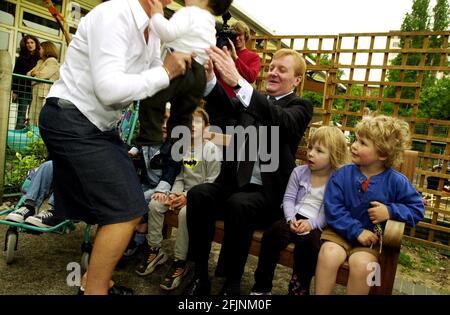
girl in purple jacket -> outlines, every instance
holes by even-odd
[[[254,275],[255,281],[251,294],[255,295],[270,294],[275,270],[281,251],[287,247],[291,241],[295,243],[293,272],[288,291],[289,295],[308,295],[311,280],[314,275],[320,246],[320,237],[322,229],[326,224],[325,220],[323,200],[325,187],[332,172],[348,161],[348,152],[346,139],[340,128],[328,126],[322,126],[309,138],[307,156],[307,165],[298,166],[293,170],[286,189],[283,201],[283,210],[286,218],[274,223],[264,234],[257,268]]]

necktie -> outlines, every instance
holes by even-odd
[[[240,148],[246,153],[245,156],[246,157],[244,161],[238,161],[237,170],[237,181],[238,187],[242,187],[249,183],[252,177],[255,160],[254,162],[255,157],[250,157],[248,152],[249,148],[248,139],[248,135],[246,135],[246,137],[243,148]],[[274,96],[268,96],[268,99],[274,102],[277,100]]]
[[[149,34],[149,29],[147,26],[144,31],[144,37],[146,44],[148,44]]]
[[[248,148],[249,150],[248,139],[248,135],[246,135],[246,138],[244,143],[244,147],[243,149],[245,153],[245,156],[241,157],[241,158],[245,157],[245,160],[239,161],[238,159],[237,177],[237,181],[238,187],[242,187],[249,183],[250,183],[251,178],[255,161],[251,161],[249,155]]]

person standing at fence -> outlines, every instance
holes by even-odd
[[[256,53],[247,49],[246,44],[250,38],[250,29],[243,21],[237,21],[229,28],[236,33],[236,39],[229,44],[231,48],[230,52],[239,73],[247,82],[254,83],[256,80],[260,71],[261,65],[259,55]],[[233,88],[228,85],[219,77],[219,81],[229,96],[233,98],[236,94],[233,89]]]
[[[20,49],[19,56],[16,61],[14,66],[13,73],[23,75],[27,75],[27,72],[31,70],[37,63],[40,58],[40,42],[34,35],[25,35],[20,42]],[[28,106],[31,102],[32,98],[31,82],[29,80],[18,78],[13,78],[12,83],[12,102],[17,101],[18,106],[17,113],[16,129],[21,129],[25,127],[25,120]]]
[[[40,44],[40,58],[35,67],[34,67],[26,74],[36,78],[49,80],[52,81],[59,79],[59,74],[58,51],[56,47],[52,42],[47,41]],[[50,89],[51,84],[47,83],[41,83],[33,81],[32,84],[32,101],[29,110],[29,114],[28,116],[30,125],[37,125],[40,111],[45,101],[45,99]]]
[[[250,295],[264,295],[271,294],[272,283],[276,266],[280,256],[280,252],[288,246],[290,242],[295,242],[293,272],[288,288],[288,295],[309,295],[310,282],[315,273],[317,258],[320,247],[320,237],[322,230],[326,225],[323,200],[326,183],[333,172],[348,161],[348,151],[346,138],[339,128],[332,126],[322,126],[313,132],[308,142],[307,156],[307,165],[302,165],[295,168],[290,177],[283,200],[284,218],[274,223],[263,235],[257,268],[254,274],[255,282]]]
[[[87,281],[84,294],[131,294],[132,290],[116,286],[110,287],[113,270],[125,251],[135,227],[148,210],[137,174],[116,128],[122,112],[132,101],[147,98],[168,86],[171,79],[184,73],[190,65],[191,56],[176,52],[161,60],[160,39],[149,27],[149,19],[151,15],[150,0],[114,0],[99,4],[82,19],[68,49],[60,73],[60,79],[53,84],[40,114],[39,129],[53,161],[55,207],[64,212],[64,217],[98,225],[96,236],[88,268]],[[162,0],[163,5],[169,4],[171,0]]]
[[[207,65],[208,70],[207,101],[205,108],[210,116],[212,125],[216,125],[224,129],[227,125],[239,127],[234,135],[235,140],[239,135],[239,128],[249,128],[260,134],[257,138],[253,137],[239,145],[239,141],[234,141],[226,150],[249,153],[237,160],[224,161],[222,171],[214,183],[200,184],[187,192],[187,219],[190,242],[190,250],[195,266],[195,276],[186,293],[192,295],[209,295],[211,287],[208,271],[208,262],[215,229],[215,221],[222,215],[225,224],[224,237],[220,255],[223,262],[223,273],[227,279],[221,292],[230,295],[240,295],[240,284],[249,251],[254,230],[259,227],[267,227],[282,217],[280,206],[289,177],[295,166],[295,155],[299,143],[312,117],[313,111],[311,103],[296,96],[294,91],[304,78],[306,67],[305,61],[299,53],[290,49],[281,49],[274,54],[267,76],[266,94],[261,94],[239,75],[234,62],[226,48],[211,47],[208,51],[213,62],[223,80],[237,92],[237,98],[230,99],[215,78],[211,63]],[[259,151],[264,147],[270,151],[271,159],[262,160]],[[259,146],[257,150],[251,150],[255,145]],[[267,166],[273,161],[273,169]]]
[[[406,222],[409,225],[414,226],[424,217],[424,205],[420,195],[406,177],[392,168],[402,157],[410,142],[409,124],[397,118],[382,116],[365,116],[355,127],[356,140],[351,146],[352,163],[342,167],[331,176],[326,189],[324,198],[326,219],[328,226],[323,232],[321,236],[323,243],[320,250],[316,269],[315,288],[316,294],[331,294],[335,285],[338,270],[348,257],[349,267],[349,277],[347,287],[347,294],[368,294],[370,289],[369,273],[373,272],[382,248],[383,226],[388,219]]]

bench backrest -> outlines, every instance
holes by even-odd
[[[396,169],[402,173],[408,178],[410,182],[412,182],[418,158],[418,151],[408,150],[406,150],[404,154],[404,159],[400,166],[396,168]]]

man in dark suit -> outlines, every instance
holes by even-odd
[[[260,93],[240,76],[227,49],[221,50],[213,46],[208,51],[214,65],[224,82],[233,87],[237,96],[230,100],[221,85],[216,83],[211,63],[206,66],[208,79],[206,94],[206,109],[210,116],[212,125],[217,125],[223,129],[227,126],[241,127],[241,133],[237,128],[233,134],[233,140],[226,150],[233,150],[235,158],[232,162],[227,154],[221,173],[214,183],[202,184],[192,188],[187,195],[187,219],[190,241],[190,254],[195,264],[195,276],[186,293],[193,295],[209,295],[211,286],[208,274],[208,261],[215,229],[215,221],[219,218],[224,219],[224,235],[217,273],[227,278],[221,293],[231,295],[240,295],[240,282],[246,262],[254,229],[267,226],[282,216],[281,203],[290,174],[295,166],[295,154],[299,143],[312,117],[313,109],[310,102],[296,96],[294,91],[304,78],[306,66],[303,56],[291,49],[282,49],[275,53],[267,74],[266,95]],[[264,153],[270,153],[270,161]],[[246,131],[242,136],[242,128]],[[238,156],[244,152],[245,156]]]

